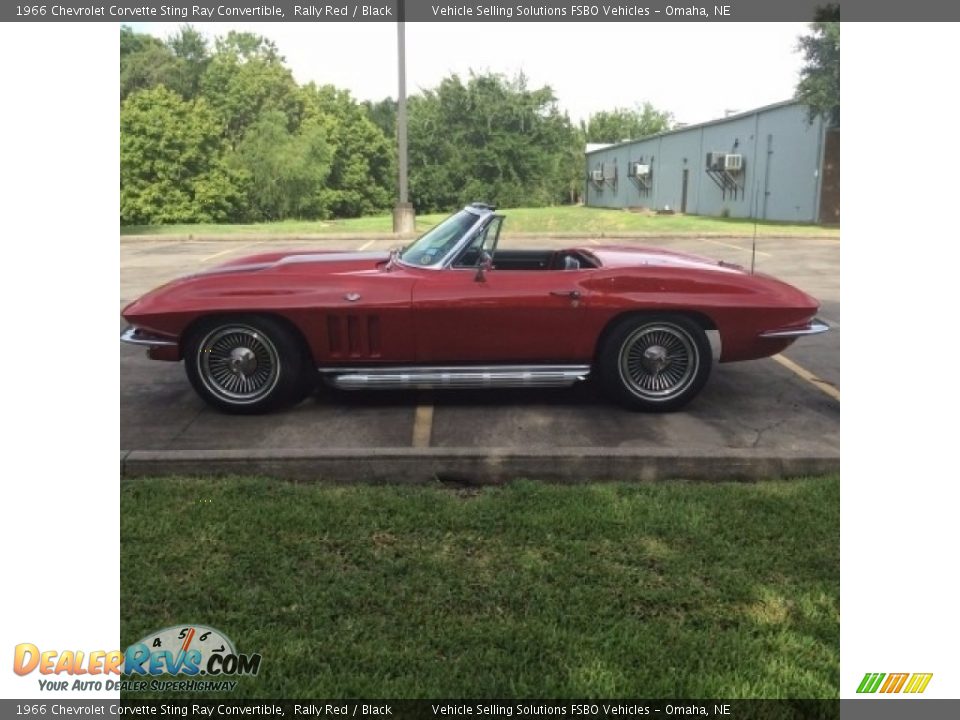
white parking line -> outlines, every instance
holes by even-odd
[[[261,244],[262,241],[255,241],[221,251],[205,257],[198,262],[204,263],[230,253],[238,251],[256,245]]]
[[[840,401],[840,390],[832,384],[816,376],[812,373],[781,354],[772,356],[772,359],[791,371],[837,401]]]
[[[417,448],[425,448],[430,446],[434,409],[433,405],[418,405],[415,412],[412,439],[412,447]]]
[[[370,247],[375,242],[374,240],[370,240],[359,247],[357,249],[358,252],[363,251]]]
[[[751,252],[751,248],[746,248],[733,244],[707,238],[700,238],[702,241],[716,245],[739,250],[745,252]],[[772,254],[757,250],[755,254],[767,257],[772,257]]]

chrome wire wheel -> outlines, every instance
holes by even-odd
[[[205,388],[213,395],[228,404],[243,405],[256,403],[271,393],[279,380],[281,367],[279,354],[273,342],[262,332],[248,325],[237,324],[218,327],[206,335],[200,342],[196,359],[198,375]]]
[[[669,402],[684,393],[696,379],[700,364],[700,355],[695,341],[684,328],[671,324],[658,323],[642,326],[630,333],[621,345],[618,360],[619,373],[625,387],[634,395],[648,402]]]

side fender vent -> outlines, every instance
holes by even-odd
[[[340,315],[331,314],[327,316],[327,337],[329,354],[331,358],[375,358],[380,357],[382,353],[380,323],[379,315],[356,314],[352,313]]]

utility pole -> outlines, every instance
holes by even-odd
[[[405,54],[405,0],[398,0],[397,46],[398,50],[398,94],[397,117],[398,177],[399,198],[393,214],[393,232],[400,234],[411,234],[415,230],[413,205],[409,202],[408,191],[408,164]]]

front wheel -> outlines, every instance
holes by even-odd
[[[261,413],[291,404],[303,398],[306,385],[304,380],[307,364],[304,351],[294,334],[283,324],[272,318],[252,316],[218,317],[203,322],[191,332],[186,344],[184,357],[187,376],[197,393],[209,404],[223,411],[238,414]]]
[[[670,411],[682,407],[698,394],[708,379],[712,363],[710,344],[703,329],[693,321],[680,315],[651,315],[626,318],[614,327],[601,348],[599,360],[602,381],[609,394],[622,404],[632,409],[655,411]]]

